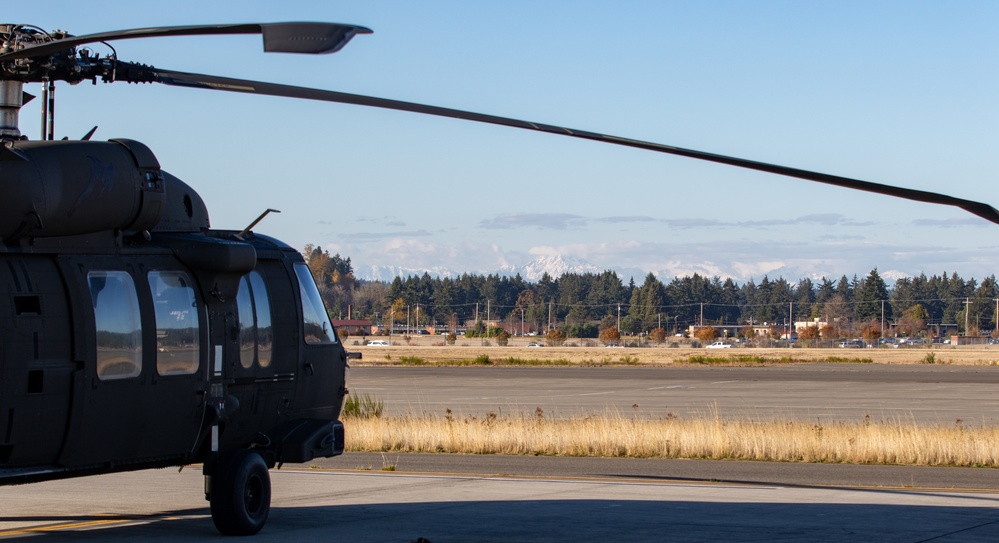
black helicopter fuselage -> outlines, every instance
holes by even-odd
[[[0,151],[0,285],[5,294],[0,302],[0,485],[107,472],[203,462],[210,475],[213,459],[227,451],[252,448],[270,465],[338,455],[343,449],[343,429],[338,420],[344,396],[347,355],[330,324],[309,271],[299,251],[267,236],[209,229],[207,209],[195,190],[161,170],[152,152],[137,141],[8,142]]]

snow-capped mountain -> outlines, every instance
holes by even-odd
[[[444,267],[422,268],[398,266],[373,266],[356,270],[359,279],[391,282],[397,277],[421,276],[426,273],[435,278],[454,278],[466,273],[482,275],[492,274],[512,277],[518,274],[527,282],[538,282],[546,272],[553,280],[566,273],[601,273],[607,269],[578,259],[557,255],[539,257],[523,265],[508,265],[492,270],[467,270],[457,271]],[[781,277],[795,283],[806,276],[814,282],[824,277],[834,281],[839,280],[839,275],[776,263],[772,269],[734,270],[727,272],[708,264],[677,264],[666,269],[651,270],[661,281],[668,282],[675,277],[689,276],[695,273],[707,277],[719,276],[723,279],[730,277],[740,284],[751,280],[759,282],[766,275],[771,281]],[[633,278],[637,285],[642,283],[649,271],[635,268],[612,267],[624,284]],[[911,276],[898,270],[887,270],[878,272],[890,288],[897,279]],[[858,278],[866,277],[867,272],[858,272]]]
[[[518,274],[525,280],[529,282],[538,282],[546,272],[554,279],[566,273],[602,273],[604,269],[577,259],[567,258],[557,255],[539,257],[521,266],[507,265],[495,270],[467,270],[459,272],[442,267],[428,268],[414,268],[399,266],[381,266],[373,265],[361,270],[357,270],[358,277],[363,280],[373,280],[387,282],[393,281],[396,277],[421,276],[427,272],[431,277],[450,278],[458,277],[463,273],[473,273],[482,275],[495,274],[512,277]]]
[[[531,282],[538,282],[546,272],[553,280],[566,273],[599,273],[605,271],[598,267],[578,260],[555,255],[539,257],[523,266],[515,268],[508,275],[514,275],[518,272],[524,280]]]
[[[435,278],[451,278],[460,276],[462,272],[455,272],[449,269],[441,267],[427,268],[413,268],[401,266],[384,266],[372,265],[363,270],[359,269],[355,270],[355,275],[362,280],[388,282],[392,282],[396,277],[405,278],[411,276],[421,276],[426,273]]]

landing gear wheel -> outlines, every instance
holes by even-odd
[[[219,458],[210,482],[210,505],[213,522],[221,534],[238,536],[253,535],[260,531],[266,522],[270,507],[271,490],[267,465],[259,454],[247,449],[241,449],[226,454]]]

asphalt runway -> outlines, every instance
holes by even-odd
[[[651,417],[678,416],[752,420],[759,421],[803,419],[827,422],[857,422],[869,419],[948,425],[999,425],[999,367],[922,365],[816,364],[760,367],[430,367],[356,366],[349,369],[348,385],[353,395],[368,395],[384,401],[386,414],[442,414],[449,408],[456,414],[480,415],[491,411],[501,414],[534,413],[539,406],[548,418],[611,412]]]
[[[999,540],[999,493],[918,490],[909,488],[860,489],[749,484],[656,481],[622,478],[535,478],[288,469],[272,472],[273,494],[271,513],[263,532],[246,541],[329,541],[410,543],[422,538],[432,543],[625,541],[632,542],[740,541],[829,542],[884,541],[982,542]],[[0,539],[27,539],[47,542],[232,540],[216,534],[203,496],[201,470],[190,468],[183,470],[154,470],[0,488]]]
[[[999,469],[980,469],[679,460],[352,453],[273,471],[273,507],[267,526],[252,541],[293,541],[410,542],[422,538],[433,543],[462,542],[697,541],[960,542],[999,541]],[[349,384],[355,394],[367,393],[385,400],[389,412],[506,411],[544,409],[548,417],[614,409],[630,414],[712,414],[723,417],[820,417],[824,420],[898,416],[953,425],[955,419],[994,424],[999,372],[996,368],[935,366],[814,365],[754,368],[481,368],[352,367]],[[202,495],[203,479],[197,467],[87,477],[0,489],[0,539],[51,541],[162,541],[218,538]]]

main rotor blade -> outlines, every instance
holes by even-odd
[[[47,56],[84,44],[136,38],[204,35],[249,34],[262,34],[265,52],[276,52],[318,54],[327,54],[336,52],[349,42],[352,37],[358,34],[371,34],[371,30],[362,26],[331,23],[305,22],[288,22],[284,23],[209,25],[158,27],[113,31],[56,40],[0,55],[0,61]]]
[[[200,88],[367,106],[468,120],[555,134],[676,155],[843,187],[927,203],[955,206],[995,224],[999,224],[999,211],[987,204],[953,197],[937,193],[888,185],[711,153],[585,131],[460,110],[340,92],[223,77],[153,69],[129,64],[139,70],[152,70],[152,79],[167,85]]]

